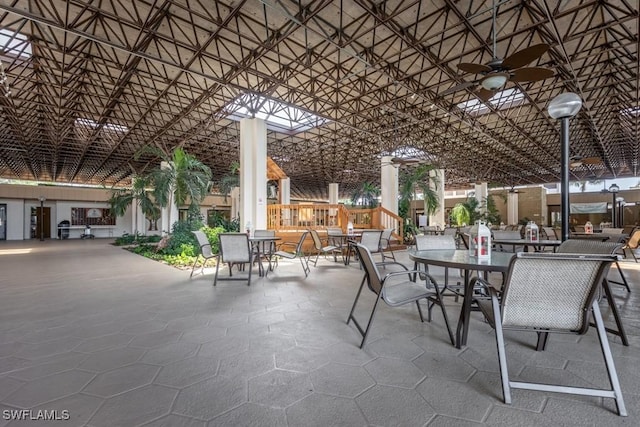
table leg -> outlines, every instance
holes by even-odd
[[[464,274],[465,292],[464,290],[463,302],[457,327],[456,334],[456,348],[460,349],[462,345],[466,345],[469,326],[471,307],[473,296],[473,288],[471,285],[469,275],[469,270],[465,270]]]

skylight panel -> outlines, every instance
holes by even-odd
[[[278,131],[293,132],[298,132],[310,129],[321,125],[329,121],[302,110],[256,94],[244,94],[236,98],[225,107],[225,111],[229,112],[229,117],[236,120],[253,117],[265,120],[268,128]]]
[[[503,110],[508,109],[523,104],[527,102],[523,92],[516,88],[510,88],[498,92],[486,102],[496,109]],[[457,107],[466,112],[475,115],[480,115],[488,113],[490,110],[486,103],[482,103],[478,98],[473,98],[469,100],[458,104]]]
[[[628,116],[639,117],[640,115],[640,107],[628,107],[630,108],[626,108],[620,111],[621,114]]]
[[[13,55],[28,58],[32,57],[32,48],[31,43],[29,43],[26,35],[6,29],[0,29],[0,45],[4,54]]]
[[[129,130],[127,126],[117,124],[109,123],[105,123],[101,126],[103,130],[108,131],[119,133],[125,133]],[[91,119],[85,118],[77,118],[75,121],[76,125],[79,125],[92,128],[99,128],[101,125],[97,122]]]

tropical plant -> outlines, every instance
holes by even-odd
[[[229,173],[225,175],[217,182],[217,186],[219,191],[224,197],[226,203],[228,197],[234,187],[239,187],[240,183],[239,171],[240,165],[239,161],[235,161],[231,163]]]
[[[495,202],[494,195],[490,195],[485,198],[483,202],[485,210],[484,214],[484,218],[487,223],[494,224],[499,224],[502,220],[498,210]],[[505,198],[507,197],[503,195]]]
[[[132,181],[132,185],[130,188],[112,189],[109,201],[111,212],[118,216],[124,216],[128,208],[135,203],[139,207],[141,212],[147,217],[152,219],[157,219],[160,214],[160,210],[153,199],[149,190],[150,183],[148,177],[142,176],[135,176]],[[139,234],[137,229],[138,223],[138,211],[136,208],[134,222],[134,232],[132,233],[136,241]]]
[[[159,156],[165,163],[149,173],[148,177],[154,188],[153,195],[158,205],[162,207],[175,205],[180,206],[189,203],[190,208],[197,207],[210,191],[211,179],[211,169],[179,146],[169,155],[157,147],[146,146],[136,156],[146,152]],[[169,217],[169,224],[173,224],[173,218]]]
[[[399,178],[400,184],[399,192],[398,213],[403,219],[411,218],[415,218],[415,215],[410,213],[412,203],[417,197],[418,192],[423,193],[425,215],[431,215],[436,212],[439,206],[437,188],[440,183],[436,176],[431,176],[430,171],[434,170],[434,166],[430,165],[421,165],[412,169],[402,171]]]
[[[358,201],[362,207],[369,208],[374,208],[378,206],[378,198],[380,195],[380,188],[369,182],[364,182],[361,187],[357,188],[352,194],[351,199],[353,206],[358,205]]]

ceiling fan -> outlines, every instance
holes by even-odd
[[[497,42],[496,19],[496,4],[493,0],[493,11],[492,32],[493,40],[493,58],[488,64],[468,63],[461,63],[457,65],[458,69],[466,73],[480,75],[476,80],[462,83],[443,91],[440,95],[446,95],[467,88],[475,90],[474,94],[484,102],[488,101],[495,93],[503,88],[508,81],[515,82],[531,82],[543,80],[553,76],[555,71],[542,67],[524,67],[528,64],[539,58],[549,49],[550,45],[542,43],[534,45],[516,52],[503,59],[497,58],[496,46]]]

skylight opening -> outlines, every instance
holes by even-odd
[[[246,93],[236,98],[225,107],[225,111],[229,112],[229,117],[236,120],[253,117],[265,120],[269,129],[277,131],[281,131],[295,133],[311,129],[322,125],[328,122],[328,120],[302,110],[296,107],[289,106],[278,101],[254,94]]]
[[[79,125],[95,129],[96,128],[102,127],[103,130],[118,133],[125,133],[129,130],[127,126],[110,123],[105,123],[101,125],[97,122],[91,119],[85,118],[77,118],[75,121],[76,125]]]
[[[628,107],[630,108],[626,108],[620,111],[621,114],[628,116],[639,117],[640,115],[640,107]]]
[[[5,54],[28,58],[32,57],[32,48],[31,43],[29,43],[26,35],[6,29],[0,29],[0,45],[2,48],[2,53]]]
[[[523,104],[527,102],[523,92],[516,88],[510,88],[498,92],[486,102],[498,110],[505,110]],[[457,104],[457,107],[470,114],[477,115],[481,115],[490,112],[490,110],[486,103],[482,103],[479,99],[474,98],[467,101]]]

